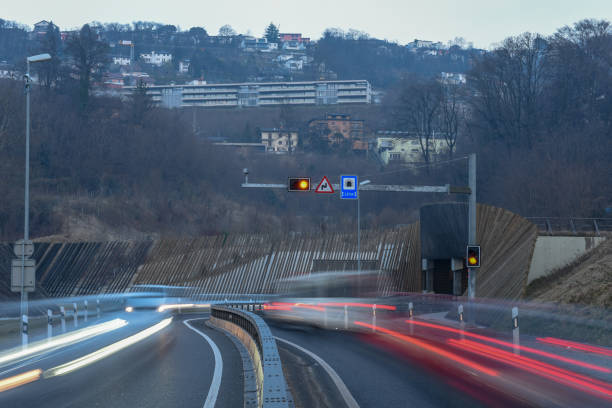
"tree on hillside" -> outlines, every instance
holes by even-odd
[[[329,136],[331,132],[326,123],[319,123],[308,126],[307,130],[300,135],[300,140],[302,147],[308,150],[319,153],[329,153]]]
[[[208,35],[205,29],[201,27],[193,27],[189,29],[189,34],[194,43],[195,44],[199,44],[205,40]]]
[[[275,25],[271,22],[267,27],[265,30],[265,34],[264,35],[268,42],[271,43],[278,43],[279,41],[279,27]]]
[[[572,127],[579,123],[604,123],[609,135],[612,130],[612,99],[608,96],[612,87],[612,77],[610,73],[612,66],[612,27],[609,21],[601,20],[583,20],[570,27],[566,26],[556,32],[550,40],[550,51],[547,59],[549,67],[548,73],[552,78],[549,89],[558,108],[550,120],[562,123]]]
[[[397,122],[401,129],[405,129],[415,133],[419,140],[422,156],[425,163],[430,163],[433,154],[435,154],[435,145],[432,140],[436,131],[439,131],[439,115],[443,94],[441,84],[435,79],[423,79],[412,77],[405,79],[395,113]]]
[[[443,135],[451,158],[456,148],[457,138],[461,129],[464,125],[466,114],[463,98],[465,93],[462,85],[449,84],[442,86],[439,117],[439,128]]]
[[[218,33],[219,36],[234,36],[237,34],[235,30],[228,24],[221,26]]]
[[[36,66],[40,76],[42,85],[48,88],[56,84],[59,76],[60,66],[61,38],[59,28],[50,21],[48,29],[41,42],[40,51],[42,53],[48,53],[51,55],[52,59]]]
[[[26,57],[28,46],[28,42],[29,28],[15,22],[5,20],[0,18],[0,55],[2,55],[2,59],[4,59],[11,63],[21,63]]]
[[[544,55],[546,43],[542,37],[529,33],[525,33],[519,36],[506,39],[501,47],[486,55],[478,62],[470,73],[471,82],[476,91],[481,97],[472,99],[472,111],[482,119],[481,123],[486,126],[485,133],[503,142],[508,148],[520,146],[532,147],[537,135],[542,117],[542,97],[545,83],[544,72],[546,65]]]
[[[92,79],[96,79],[100,77],[103,68],[108,61],[108,52],[109,48],[107,44],[99,40],[97,33],[93,31],[89,25],[85,24],[78,33],[69,37],[67,44],[67,52],[71,55],[79,81],[79,100],[82,110],[87,107],[89,100],[89,95]]]
[[[369,34],[363,31],[354,29],[350,29],[345,33],[344,38],[348,40],[366,40],[370,38]]]
[[[130,106],[132,114],[132,119],[134,124],[141,125],[143,124],[147,113],[154,107],[153,99],[147,92],[147,86],[143,79],[139,80],[135,89],[130,97]]]

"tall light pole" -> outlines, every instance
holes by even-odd
[[[360,195],[358,190],[357,197],[357,250],[357,254],[358,272],[360,275],[361,269],[361,261],[360,238]],[[370,183],[370,180],[365,180],[359,183],[359,187],[366,185]]]
[[[25,77],[26,109],[26,140],[25,163],[25,192],[24,215],[24,236],[21,254],[22,261],[21,276],[21,300],[20,305],[22,320],[22,342],[27,344],[27,334],[28,296],[25,287],[25,263],[26,255],[25,246],[29,240],[29,184],[30,162],[30,89],[31,85],[30,68],[30,63],[35,63],[47,61],[51,59],[51,55],[47,53],[31,56],[26,58],[27,70]]]
[[[468,181],[470,190],[470,194],[468,200],[468,245],[477,245],[477,217],[476,186],[476,153],[469,154],[468,175]],[[468,297],[471,302],[476,296],[476,282],[477,268],[468,268]]]

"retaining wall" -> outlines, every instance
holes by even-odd
[[[570,264],[583,255],[587,253],[596,247],[604,241],[606,237],[555,236],[538,236],[535,245],[534,253],[531,261],[528,278],[528,284],[538,278],[546,276],[557,270]]]

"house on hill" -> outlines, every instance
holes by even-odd
[[[45,19],[34,24],[34,26],[33,33],[38,36],[44,36],[47,32],[51,23]]]
[[[400,131],[378,131],[376,134],[376,149],[382,163],[386,165],[393,163],[409,163],[422,162],[423,158],[421,141],[418,136],[412,132]],[[429,140],[429,151],[433,154],[440,154],[448,151],[448,146],[445,138],[443,134],[435,134]]]
[[[266,38],[244,37],[240,45],[240,47],[246,51],[252,51],[269,52],[278,49],[278,43],[272,43],[268,42]]]
[[[293,129],[264,128],[260,130],[261,143],[265,146],[266,152],[281,153],[292,153],[297,149],[299,137],[298,131]]]
[[[280,33],[279,35],[279,39],[281,43],[288,42],[296,42],[300,43],[307,44],[310,42],[310,38],[306,37],[302,37],[302,33]]]
[[[157,54],[154,50],[149,53],[140,54],[140,57],[145,63],[159,66],[166,63],[172,62],[172,54],[163,52]]]
[[[353,119],[351,115],[332,113],[326,114],[324,119],[313,119],[308,124],[309,128],[317,131],[322,134],[326,134],[326,136],[330,145],[340,145],[344,143],[349,143],[352,150],[359,150],[368,151],[368,143],[365,137],[365,131],[364,120]]]

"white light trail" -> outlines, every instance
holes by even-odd
[[[44,379],[69,373],[84,367],[109,356],[154,334],[158,332],[170,324],[172,320],[172,316],[144,330],[124,339],[84,356],[56,367],[46,370],[43,375]]]
[[[39,379],[42,372],[40,369],[37,369],[26,372],[7,378],[0,380],[0,392],[1,392],[26,384],[35,381]]]
[[[187,304],[168,304],[162,305],[157,308],[158,312],[163,312],[167,310],[181,309],[198,308],[209,308],[211,304],[196,304],[191,303]]]
[[[81,329],[70,333],[34,343],[24,349],[17,351],[7,353],[0,355],[0,364],[6,363],[59,347],[63,347],[74,343],[97,335],[115,330],[128,324],[128,322],[122,319],[116,319]]]

